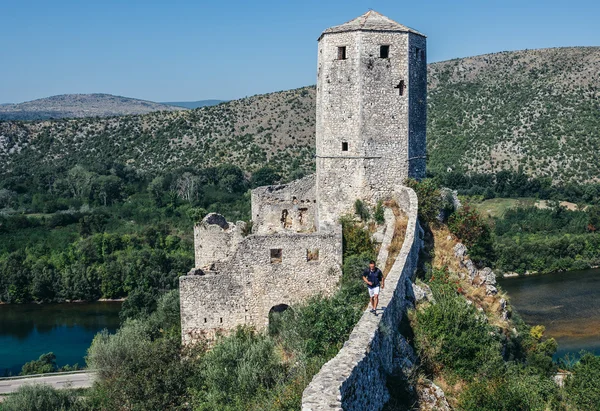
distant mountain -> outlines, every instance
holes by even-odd
[[[428,73],[428,169],[440,174],[450,169],[462,172],[493,172],[522,169],[528,175],[551,178],[553,182],[587,182],[600,180],[600,47],[577,47],[498,53],[429,64]],[[235,164],[251,172],[267,164],[289,176],[297,170],[309,171],[314,168],[315,87],[305,88],[249,97],[199,109],[103,119],[85,119],[28,123],[0,122],[0,173],[21,169],[31,170],[41,165],[71,167],[77,164],[92,164],[116,161],[127,164],[141,172],[190,167],[200,168],[220,164]]]
[[[220,100],[208,99],[210,100],[205,100],[186,102],[164,102],[160,104],[162,104],[181,107],[189,109],[194,109],[207,106],[213,106],[225,102],[225,100]]]
[[[145,114],[157,111],[174,111],[183,110],[183,107],[177,107],[154,102],[106,94],[64,94],[17,104],[6,104],[0,105],[0,120],[42,120],[67,118],[104,117],[138,114]]]

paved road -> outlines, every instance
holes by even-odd
[[[47,384],[57,389],[64,388],[87,388],[91,386],[96,374],[92,372],[81,372],[83,373],[67,374],[63,374],[43,376],[27,378],[9,379],[4,379],[0,380],[0,395],[12,393],[22,386],[28,384]]]

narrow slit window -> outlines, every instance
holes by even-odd
[[[419,48],[415,48],[415,56],[417,60],[420,60],[421,56],[421,49]]]
[[[389,58],[389,52],[390,46],[388,45],[381,45],[380,48],[380,58]]]
[[[270,260],[271,264],[275,264],[283,262],[282,261],[282,249],[270,249]]]
[[[404,95],[404,91],[406,86],[405,85],[405,81],[403,80],[401,80],[397,86],[393,87],[399,90],[399,95],[402,96]]]
[[[223,323],[223,318],[220,318],[220,323]]]
[[[337,48],[338,52],[338,60],[344,60],[347,58],[346,53],[346,46],[341,46]]]
[[[349,151],[349,149],[348,142],[342,142],[342,151],[347,151],[345,152]]]

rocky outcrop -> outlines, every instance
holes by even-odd
[[[424,380],[417,385],[417,393],[419,401],[419,410],[426,411],[449,411],[452,409],[449,404],[442,389],[429,380]]]

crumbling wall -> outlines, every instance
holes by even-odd
[[[195,225],[194,230],[195,264],[195,268],[204,268],[209,267],[215,262],[229,259],[235,252],[238,244],[242,241],[243,237],[242,232],[245,227],[245,222],[239,222],[235,224],[226,221],[224,217],[215,213],[209,213],[200,223]]]
[[[311,232],[315,230],[315,210],[316,206],[315,181],[315,176],[311,175],[288,184],[260,187],[252,190],[252,207],[253,233],[260,234],[267,234],[281,232]]]
[[[386,278],[385,287],[378,298],[383,314],[376,316],[366,310],[339,353],[331,360],[325,364],[303,393],[302,411],[333,410],[380,410],[390,398],[385,384],[388,375],[397,373],[393,365],[403,363],[394,358],[403,337],[399,334],[400,322],[405,314],[407,303],[407,288],[411,286],[411,280],[417,268],[419,250],[422,245],[422,234],[417,217],[418,207],[417,197],[413,190],[404,187],[397,189],[394,199],[408,216],[408,224],[403,246]],[[386,250],[392,239],[386,235],[378,261],[379,266],[384,266],[387,255]],[[385,214],[390,218],[390,213]]]
[[[186,276],[180,277],[180,288],[182,339],[186,344],[202,338],[212,339],[219,332],[227,332],[242,324],[251,325],[261,330],[268,325],[269,311],[275,306],[282,304],[290,305],[299,303],[318,294],[329,296],[337,290],[341,275],[342,255],[342,238],[341,225],[326,233],[279,233],[267,235],[256,234],[245,237],[235,245],[234,251],[224,260],[211,262],[210,269],[194,269]]]

